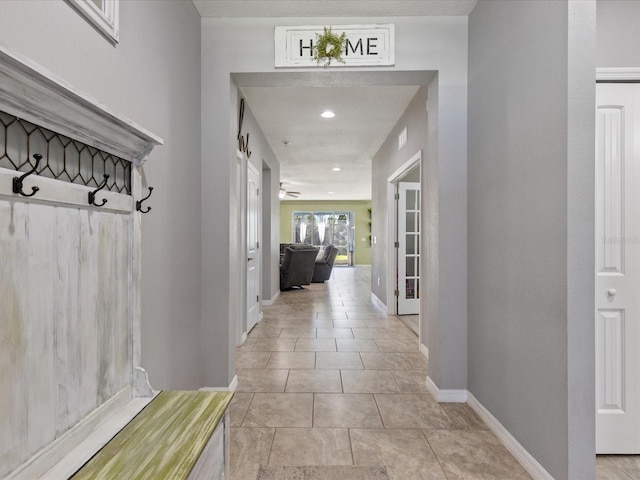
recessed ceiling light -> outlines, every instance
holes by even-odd
[[[328,194],[333,194],[334,192],[333,191],[329,191]]]
[[[335,113],[333,111],[327,110],[320,115],[324,118],[331,118],[335,117]]]
[[[332,171],[336,172],[341,171],[341,168],[339,167],[335,167],[331,169],[333,170]]]

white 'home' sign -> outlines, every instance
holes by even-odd
[[[341,53],[345,63],[332,62],[331,66],[391,66],[395,64],[395,29],[393,24],[381,24],[379,25],[347,25],[331,26],[332,32],[338,35],[346,33],[345,50]],[[317,40],[316,34],[324,34],[324,26],[275,26],[275,67],[310,67],[318,65],[313,58],[313,49]]]

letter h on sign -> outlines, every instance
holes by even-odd
[[[303,57],[304,53],[304,49],[308,49],[309,57],[313,57],[313,40],[309,38],[309,46],[304,46],[303,43],[303,39],[299,39],[299,53],[300,57]]]

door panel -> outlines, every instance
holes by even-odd
[[[637,299],[640,288],[640,138],[640,84],[597,84],[596,136],[596,251],[595,314],[596,330],[596,453],[633,454],[640,453],[640,356],[640,334]]]
[[[398,300],[397,311],[398,315],[411,314],[419,314],[420,280],[419,276],[420,244],[420,184],[416,182],[398,182],[398,189],[398,271],[397,280]]]
[[[260,309],[259,294],[259,241],[260,221],[259,212],[260,208],[259,199],[259,174],[256,168],[252,164],[248,163],[247,174],[247,273],[247,286],[246,291],[247,307],[247,332],[251,331],[253,327],[257,323]]]

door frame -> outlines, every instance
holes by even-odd
[[[397,304],[394,293],[396,286],[397,271],[398,267],[395,246],[398,222],[395,196],[397,183],[412,169],[417,165],[420,170],[420,190],[423,191],[424,185],[422,178],[422,150],[418,150],[412,157],[403,164],[387,178],[387,313],[391,315],[397,315]],[[423,279],[423,270],[424,262],[420,261],[419,278]],[[423,209],[421,207],[420,224],[420,232],[422,235],[422,213]],[[421,322],[419,319],[419,337],[421,341]],[[421,193],[421,202],[424,197]]]
[[[633,67],[629,68],[596,68],[596,83],[636,83],[640,84],[640,67]],[[594,296],[594,308],[593,306],[594,315],[597,310]],[[597,242],[596,233],[594,229],[594,244]],[[595,382],[596,372],[595,365],[593,373]],[[596,350],[596,344],[594,341],[593,349]],[[597,410],[593,412],[595,417],[597,414]],[[597,429],[597,420],[594,425]],[[594,390],[594,396],[597,394]],[[596,438],[598,434],[596,429]]]
[[[236,149],[235,155],[236,169],[236,190],[238,193],[239,203],[238,207],[237,238],[240,239],[238,253],[238,277],[237,291],[240,292],[238,308],[238,320],[236,326],[236,346],[243,345],[247,338],[246,293],[246,259],[247,255],[246,248],[246,163],[242,152]]]
[[[252,170],[256,177],[257,196],[256,205],[256,229],[257,253],[255,258],[256,278],[257,283],[256,290],[258,297],[257,303],[256,322],[251,328],[252,328],[261,320],[262,286],[262,257],[260,245],[263,241],[262,236],[262,198],[260,194],[262,187],[262,170],[248,160],[245,163],[245,173],[244,210],[245,231],[244,242],[244,255],[245,281],[244,285],[245,291],[244,315],[245,323],[245,335],[247,335],[250,329],[248,323],[248,279],[247,270],[248,254],[249,218],[248,212],[249,208],[249,170]]]

